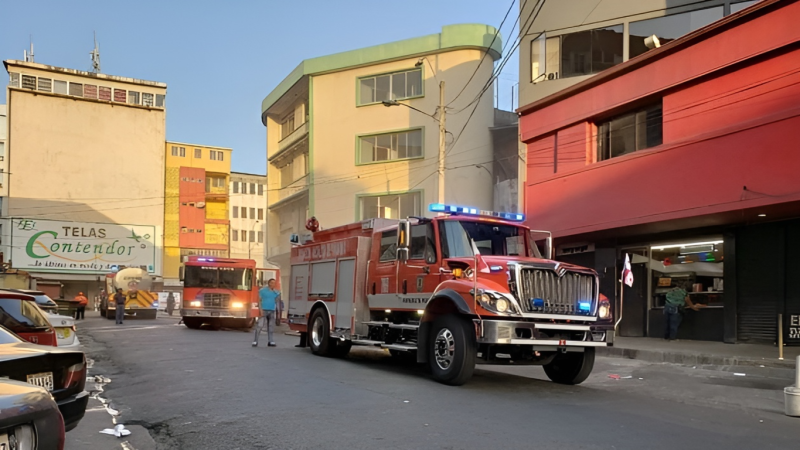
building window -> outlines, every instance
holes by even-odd
[[[41,76],[38,80],[38,90],[40,91],[47,92],[51,92],[52,90],[52,80],[48,78],[41,78]]]
[[[227,185],[224,177],[207,176],[206,179],[206,192],[209,193],[211,192],[212,188],[223,188]]]
[[[560,36],[547,38],[543,32],[540,36],[531,43],[531,81],[536,82],[555,79],[559,78],[560,68],[559,48]]]
[[[629,24],[629,58],[640,55],[655,47],[653,43],[648,43],[644,41],[652,36],[657,36],[660,46],[722,18],[723,14],[723,6],[710,8],[671,15],[635,22]]]
[[[264,192],[264,185],[260,183],[258,185],[258,194],[259,196],[263,196]]]
[[[149,93],[142,93],[142,105],[150,107],[154,106],[154,95]]]
[[[413,69],[405,71],[369,77],[359,78],[359,84],[360,90],[359,94],[358,105],[364,105],[378,103],[387,100],[400,100],[415,97],[423,96],[422,85],[422,69]]]
[[[156,94],[155,99],[155,106],[161,108],[165,107],[165,95],[161,94]]]
[[[251,195],[255,195],[256,193],[256,184],[254,183],[250,183],[250,193]]]
[[[178,148],[177,146],[172,146],[171,149],[171,155],[176,157],[179,155]]]
[[[210,159],[212,160],[219,161],[223,161],[224,159],[224,153],[221,151],[210,150]]]
[[[36,77],[34,76],[26,75],[22,75],[22,80],[21,87],[24,89],[36,90]]]
[[[257,218],[259,220],[263,220],[264,214],[264,209],[262,208],[258,208],[257,213],[258,213]]]
[[[263,243],[264,241],[264,233],[263,231],[259,231],[258,234],[258,243]]]
[[[359,197],[360,209],[360,219],[377,218],[397,219],[412,216],[419,216],[422,212],[421,204],[422,200],[421,192],[408,192],[406,193],[385,195],[379,196],[363,196]]]
[[[245,230],[241,230],[240,233],[241,237],[241,241],[243,242],[247,242],[247,231]]]
[[[247,208],[245,207],[241,207],[241,218],[246,219],[247,217]]]
[[[184,157],[186,156],[186,152],[185,147],[179,147],[179,155],[180,157]]]
[[[20,74],[18,73],[9,73],[9,86],[12,87],[19,87],[20,81]]]
[[[91,85],[87,84],[85,85],[84,86],[84,97],[87,98],[96,99],[98,98],[97,87],[96,85]]]
[[[618,116],[608,121],[597,124],[598,134],[598,161],[609,159],[636,151],[656,146],[662,144],[662,107],[660,103],[632,112]]]
[[[563,77],[587,75],[602,71],[622,62],[623,48],[623,25],[619,25],[610,27],[574,33],[562,36],[560,50],[561,62],[560,66]]]
[[[256,217],[256,208],[252,207],[251,206],[249,213],[251,219],[255,219]]]
[[[234,194],[238,194],[239,192],[239,183],[238,181],[234,181],[233,183],[232,181],[232,190]]]
[[[281,126],[281,139],[288,137],[295,129],[295,116],[293,111],[282,121]]]
[[[107,101],[111,101],[111,88],[109,87],[100,86],[98,89],[98,99],[100,100]]]
[[[398,160],[423,157],[422,139],[422,129],[417,129],[408,131],[359,137],[359,143],[360,163],[367,163]]]
[[[233,229],[231,233],[231,237],[232,241],[238,241],[238,237],[239,235],[238,230]]]
[[[237,206],[233,206],[232,209],[232,217],[234,218],[238,218],[238,213],[239,209]]]
[[[122,89],[116,89],[115,87],[114,92],[114,101],[116,102],[125,103],[127,100],[126,90]]]
[[[83,97],[83,84],[70,82],[69,85],[69,95]]]
[[[198,148],[195,148],[194,151],[194,158],[197,159],[201,159],[202,157],[202,150]]]
[[[256,240],[256,235],[254,230],[250,230],[249,233],[249,242],[255,242]]]
[[[67,82],[65,81],[58,80],[54,80],[53,85],[53,92],[57,94],[67,95],[68,93]]]
[[[139,99],[140,92],[130,91],[128,91],[128,103],[131,104],[138,105],[140,104]]]

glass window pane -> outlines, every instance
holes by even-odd
[[[600,72],[622,62],[623,44],[623,25],[600,29],[592,31],[592,73]]]
[[[378,197],[361,197],[361,219],[374,218],[378,218]]]
[[[409,157],[408,153],[407,138],[408,133],[402,133],[397,136],[397,157],[400,159],[408,158]]]
[[[657,146],[662,143],[662,105],[657,105],[636,113],[636,150]]]
[[[376,82],[375,101],[380,102],[386,100],[390,100],[390,75],[386,75],[384,76],[376,77]]]
[[[422,130],[414,130],[409,132],[408,133],[408,139],[407,143],[408,149],[408,157],[422,157]]]
[[[364,104],[373,103],[375,100],[375,78],[367,78],[360,81],[360,104]]]
[[[645,44],[645,39],[653,35],[657,37],[661,45],[673,40],[722,18],[723,14],[723,6],[710,8],[635,22],[631,22],[629,26],[629,56],[632,58],[646,52],[649,48]]]
[[[731,4],[730,7],[731,13],[735,13],[741,10],[753,5],[753,4],[757,3],[757,0],[754,0],[750,1],[746,1],[738,3]]]
[[[611,158],[623,155],[632,152],[636,150],[635,143],[635,114],[629,114],[613,120],[609,123],[609,149]]]
[[[381,239],[380,252],[379,261],[391,261],[396,259],[397,231],[392,229],[391,231],[382,232]]]
[[[552,38],[548,38],[546,42],[546,59],[545,68],[547,75],[547,79],[555,79],[559,78],[560,68],[560,37],[554,37]]]
[[[546,63],[546,36],[542,33],[539,37],[531,42],[531,80],[535,82],[544,80],[547,72]]]
[[[561,47],[561,60],[562,76],[566,77],[591,74],[591,31],[585,31],[562,36]]]
[[[394,160],[398,159],[399,139],[401,135],[402,134],[392,134],[390,135],[391,139],[391,148],[390,152],[389,159]]]
[[[422,71],[420,70],[414,70],[407,73],[406,81],[407,85],[406,94],[409,97],[419,96],[422,95],[422,81],[421,77]]]
[[[389,159],[391,148],[391,135],[380,135],[376,137],[377,141],[376,145],[375,160],[378,161],[384,161]]]
[[[397,99],[406,98],[406,72],[398,73],[392,75],[392,98]]]

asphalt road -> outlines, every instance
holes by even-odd
[[[188,330],[174,319],[162,318],[155,321],[131,321],[120,327],[103,319],[88,319],[80,325],[81,339],[94,363],[91,373],[111,378],[103,393],[120,412],[119,422],[148,428],[157,448],[172,449],[466,449],[507,448],[608,449],[796,449],[800,444],[800,420],[783,416],[783,388],[791,383],[791,373],[759,368],[731,369],[746,374],[629,360],[599,358],[592,376],[581,386],[562,386],[549,382],[540,367],[512,367],[480,366],[471,382],[461,387],[450,387],[433,382],[422,368],[397,362],[381,351],[355,348],[347,359],[314,357],[308,349],[294,348],[298,338],[278,335],[278,348],[251,347],[252,334],[239,331]],[[97,434],[99,425],[88,420],[68,435],[68,448],[120,448],[109,435],[102,445],[82,441],[83,435]]]

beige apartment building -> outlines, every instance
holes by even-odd
[[[265,245],[266,239],[267,183],[267,176],[238,172],[231,172],[229,188],[230,208],[229,216],[230,224],[230,254],[231,258],[254,259],[259,267],[271,267],[266,260]]]
[[[7,133],[4,158],[2,251],[13,267],[31,272],[41,286],[52,284],[68,299],[80,290],[95,295],[104,275],[120,265],[145,267],[152,275],[161,276],[164,213],[165,135],[165,106],[166,84],[12,60],[3,62],[9,75],[7,91]]]
[[[446,202],[491,209],[493,202],[493,154],[490,128],[496,123],[491,87],[485,96],[480,93],[492,76],[493,62],[501,57],[502,39],[490,25],[446,25],[439,33],[302,61],[262,102],[262,121],[267,130],[268,184],[267,259],[285,269],[289,267],[290,237],[308,235],[305,225],[310,216],[316,217],[323,229],[374,217],[394,218],[429,215],[428,204],[438,200],[439,126],[437,120],[441,81],[445,83],[446,127],[445,186],[443,195]],[[387,108],[383,101],[398,102]]]

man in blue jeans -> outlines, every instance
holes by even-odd
[[[123,324],[126,298],[121,288],[117,288],[116,292],[113,297],[115,304],[115,312],[116,324]]]
[[[678,329],[682,320],[682,311],[685,306],[697,311],[697,306],[692,303],[687,292],[683,289],[679,287],[672,290],[666,294],[666,300],[664,308],[665,320],[665,332],[664,339],[672,341],[676,340]]]
[[[270,279],[265,286],[259,290],[259,294],[261,313],[256,326],[255,335],[252,345],[254,347],[258,346],[259,335],[266,325],[268,333],[268,347],[275,347],[276,345],[274,341],[273,334],[276,319],[281,312],[280,307],[281,303],[280,298],[280,291],[275,288],[276,284],[276,279]]]

